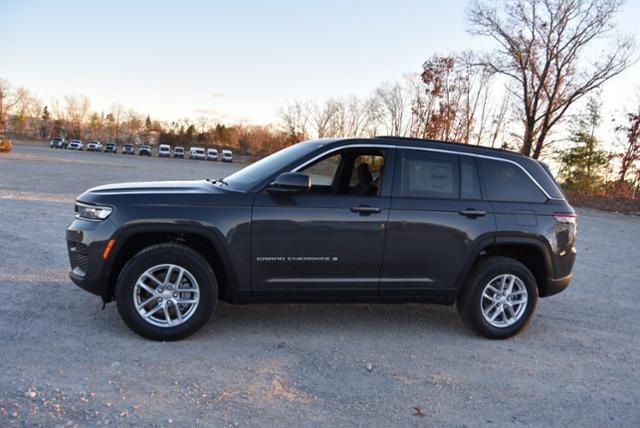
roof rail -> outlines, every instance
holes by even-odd
[[[466,144],[462,142],[441,140],[412,137],[391,136],[387,135],[383,135],[379,136],[374,136],[373,139],[389,139],[410,141],[419,142],[428,142],[442,144],[446,144],[460,146],[467,146],[471,148],[476,148],[506,153],[515,154],[521,154],[512,150],[476,145]]]

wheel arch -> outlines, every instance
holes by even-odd
[[[121,270],[129,259],[146,247],[163,242],[173,242],[190,247],[201,255],[207,260],[215,274],[218,282],[218,296],[221,300],[225,300],[233,290],[238,287],[238,278],[225,245],[225,239],[220,231],[200,225],[179,224],[171,223],[156,223],[126,226],[114,235],[115,242],[108,270],[107,295],[103,297],[105,301],[111,301],[114,296],[116,282]]]
[[[547,295],[547,285],[552,272],[552,265],[550,251],[546,244],[539,239],[531,237],[518,237],[500,236],[493,239],[486,239],[479,244],[472,252],[456,282],[456,287],[458,296],[463,289],[466,279],[476,264],[484,258],[492,256],[504,256],[518,261],[524,264],[532,273],[536,280],[540,297]]]

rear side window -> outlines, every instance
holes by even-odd
[[[457,199],[459,192],[459,177],[458,156],[433,152],[414,150],[404,150],[401,170],[402,174],[400,196],[407,197],[444,199]]]
[[[487,159],[479,159],[481,173],[486,187],[488,199],[492,201],[515,202],[529,202],[538,203],[545,202],[547,198],[531,179],[525,173],[521,168],[516,165],[506,162]]]

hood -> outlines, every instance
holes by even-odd
[[[100,186],[89,189],[85,194],[90,193],[98,195],[144,194],[151,194],[166,193],[173,194],[177,193],[182,194],[205,193],[209,194],[214,193],[219,193],[220,188],[205,180],[191,180],[189,181],[166,181],[142,182],[120,183]]]
[[[123,183],[100,186],[90,189],[78,196],[77,200],[86,203],[116,205],[183,205],[187,206],[192,204],[213,205],[225,205],[233,203],[238,192],[232,192],[205,180],[196,180],[192,181],[168,181]]]

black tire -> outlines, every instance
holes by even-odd
[[[140,335],[151,340],[168,341],[180,340],[194,333],[207,323],[216,308],[218,294],[217,281],[214,273],[210,265],[200,254],[188,247],[172,243],[166,243],[149,246],[138,253],[128,261],[119,274],[115,291],[115,296],[119,313],[126,324],[134,331]],[[193,315],[183,323],[173,327],[161,327],[153,325],[143,319],[136,309],[133,299],[134,288],[137,280],[146,270],[154,266],[165,263],[169,263],[181,266],[189,271],[197,281],[200,292],[200,299]]]
[[[505,339],[513,336],[526,328],[531,321],[537,304],[538,294],[536,279],[528,268],[519,261],[509,258],[496,256],[481,260],[473,269],[466,279],[463,289],[458,297],[457,304],[458,311],[464,323],[478,334],[491,339]],[[490,324],[483,315],[481,306],[482,296],[485,287],[493,279],[502,274],[511,274],[517,276],[524,284],[528,295],[526,307],[520,318],[512,325],[505,327],[497,327]]]

